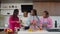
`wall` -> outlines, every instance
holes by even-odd
[[[34,9],[38,9],[37,10],[38,15],[42,15],[42,12],[46,10],[50,13],[51,16],[60,16],[60,2],[34,2],[33,5],[34,5]]]

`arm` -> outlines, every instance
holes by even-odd
[[[42,18],[40,18],[40,30],[42,30]]]
[[[40,30],[42,30],[42,22],[40,20]]]
[[[53,19],[49,18],[49,23],[47,27],[50,28],[52,27],[52,20]]]

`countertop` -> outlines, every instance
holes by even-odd
[[[31,32],[25,31],[19,31],[18,34],[60,34],[60,32],[54,32],[42,31]]]

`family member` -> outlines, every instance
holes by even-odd
[[[24,10],[23,15],[22,19],[21,17],[22,22],[22,26],[23,26],[25,30],[29,29],[30,24],[28,14],[27,10]]]
[[[51,28],[52,26],[52,19],[49,15],[48,11],[44,11],[43,14],[43,15],[40,19],[40,27],[43,29]]]
[[[12,16],[10,16],[9,21],[9,28],[10,28],[14,31],[15,31],[15,27],[17,27],[19,29],[20,28],[20,24],[18,16],[19,12],[19,10],[17,9],[15,9]]]
[[[35,30],[39,29],[39,22],[40,24],[39,19],[37,15],[37,11],[34,9],[32,10],[31,11],[30,22],[30,29],[31,27],[34,31]]]

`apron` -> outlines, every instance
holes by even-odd
[[[43,20],[43,24],[41,24],[44,25],[45,24],[46,26],[42,26],[43,30],[45,30],[49,28],[47,26],[49,26],[47,24],[50,23],[48,21],[48,17],[46,22],[44,22],[44,18]]]
[[[34,22],[35,24],[39,21],[38,20],[36,16],[32,16],[31,20],[32,18],[31,22]],[[38,25],[33,26],[35,25],[31,25],[29,26],[33,29],[31,30],[36,30],[37,26]]]

